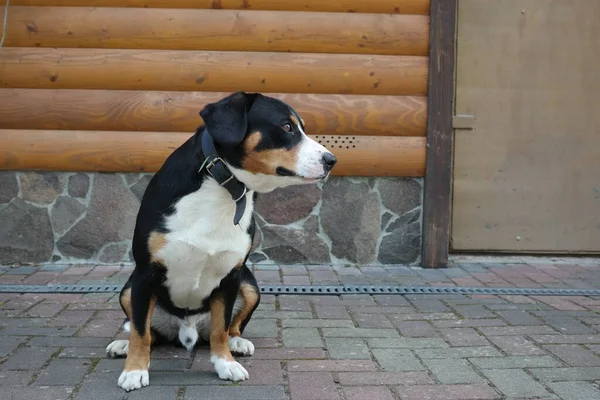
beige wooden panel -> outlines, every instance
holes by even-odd
[[[600,22],[600,0],[459,0],[456,114],[474,114],[474,130],[456,130],[455,169],[452,232],[452,247],[458,250],[488,250],[559,253],[566,252],[600,252]]]

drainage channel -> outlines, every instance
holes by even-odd
[[[355,294],[390,295],[421,294],[470,294],[515,295],[562,296],[600,296],[600,289],[571,289],[549,288],[517,288],[495,287],[457,287],[435,286],[386,286],[374,285],[312,286],[264,285],[260,287],[261,294],[328,295]],[[78,285],[74,284],[52,285],[30,285],[6,284],[0,286],[0,293],[119,293],[123,285],[110,284],[102,285]]]

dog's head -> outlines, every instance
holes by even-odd
[[[217,102],[206,105],[200,114],[204,121],[206,129],[213,139],[221,157],[225,160],[236,177],[247,185],[249,189],[259,192],[267,192],[279,187],[316,182],[326,179],[337,160],[335,156],[324,147],[306,135],[303,122],[294,109],[282,101],[257,93],[236,92]]]

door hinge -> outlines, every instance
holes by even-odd
[[[453,117],[452,124],[454,129],[469,130],[470,130],[474,129],[474,125],[475,117],[472,115],[465,114],[462,114],[458,115],[454,115]]]

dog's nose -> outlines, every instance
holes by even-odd
[[[324,164],[327,169],[327,170],[331,170],[337,162],[337,158],[331,153],[328,152],[323,154],[322,159],[323,164]]]

